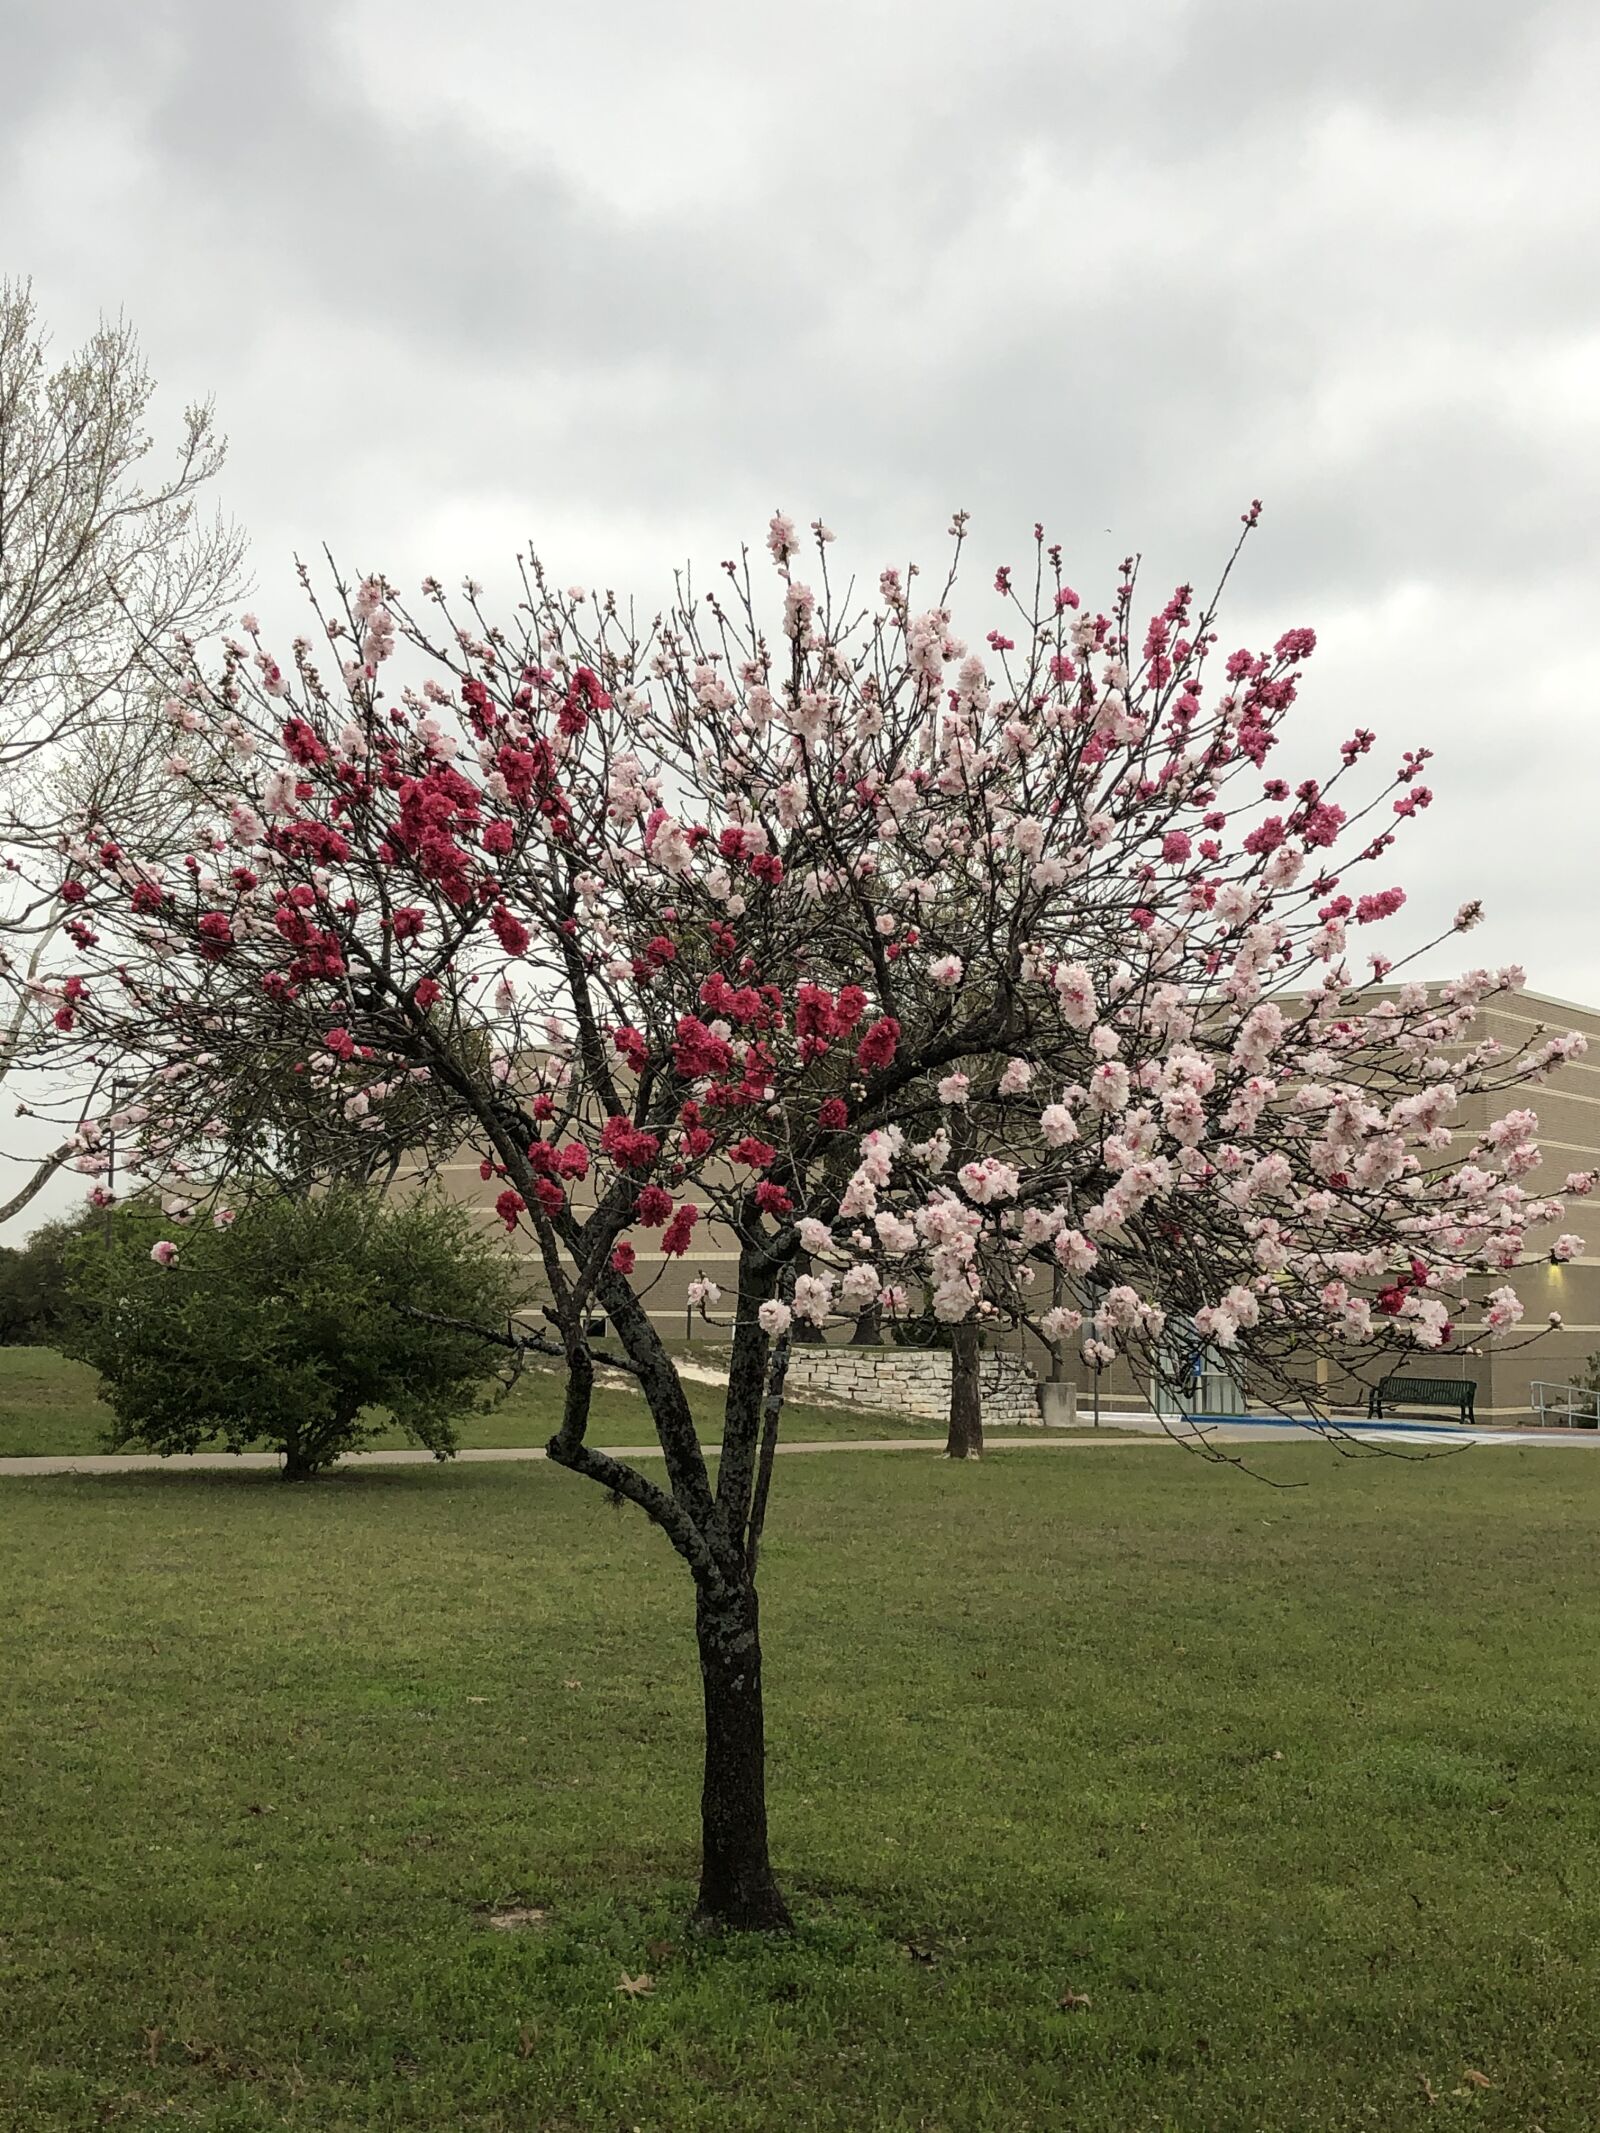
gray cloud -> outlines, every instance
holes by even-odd
[[[173,399],[213,391],[234,441],[226,500],[254,533],[262,612],[290,614],[289,554],[328,542],[354,566],[485,575],[532,534],[558,573],[660,592],[681,556],[712,565],[775,506],[828,516],[857,567],[938,549],[953,506],[975,513],[973,592],[1044,516],[1092,592],[1131,548],[1145,552],[1153,588],[1210,577],[1253,494],[1269,512],[1238,579],[1229,632],[1253,641],[1310,620],[1324,640],[1305,692],[1304,765],[1355,722],[1382,726],[1386,748],[1434,745],[1439,799],[1396,867],[1427,917],[1481,892],[1492,920],[1471,946],[1559,995],[1600,1000],[1587,852],[1596,765],[1587,659],[1597,584],[1600,178],[1590,148],[1600,23],[1584,2],[1159,0],[1121,11],[1023,0],[822,1],[779,12],[708,0],[684,11],[625,0],[585,11],[480,0],[445,11],[424,0],[170,0],[136,10],[88,0],[13,13],[0,89],[0,268],[31,274],[63,342],[125,307]]]

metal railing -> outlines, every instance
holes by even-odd
[[[1600,1389],[1535,1380],[1530,1386],[1530,1404],[1542,1427],[1600,1427]]]

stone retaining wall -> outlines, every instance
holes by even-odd
[[[943,1421],[949,1414],[952,1357],[945,1351],[892,1348],[799,1346],[791,1349],[785,1390],[789,1397],[802,1402],[808,1394],[860,1407]],[[1031,1367],[1013,1355],[986,1351],[981,1358],[982,1419],[986,1426],[1042,1423],[1037,1379]]]

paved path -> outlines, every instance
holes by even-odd
[[[153,1471],[275,1469],[282,1463],[273,1453],[198,1453],[167,1457],[118,1454],[0,1458],[0,1477],[76,1474],[114,1474]],[[841,1439],[779,1443],[780,1455],[835,1453],[919,1451],[942,1454],[943,1444],[932,1435],[917,1438]],[[1055,1450],[1108,1448],[1119,1441],[1125,1445],[1167,1441],[1161,1438],[1080,1438],[989,1440],[988,1450],[1043,1447]],[[358,1452],[337,1462],[342,1467],[435,1465],[434,1454],[422,1449],[408,1448]],[[543,1447],[460,1449],[449,1463],[517,1462],[544,1461],[547,1456]],[[660,1445],[598,1447],[618,1458],[636,1461],[663,1457]],[[720,1446],[708,1442],[701,1447],[708,1457],[718,1457]]]
[[[1202,1433],[1173,1434],[1145,1418],[1128,1418],[1108,1425],[1106,1435],[989,1437],[985,1450],[996,1453],[1012,1450],[1086,1451],[1141,1448],[1152,1445],[1250,1444],[1261,1442],[1313,1442],[1318,1433],[1294,1424],[1255,1423],[1219,1425]],[[107,1454],[0,1459],[0,1477],[122,1474],[153,1471],[277,1469],[280,1457],[270,1453],[199,1453],[170,1457]],[[1511,1446],[1583,1449],[1600,1448],[1600,1432],[1569,1430],[1468,1431],[1430,1426],[1414,1430],[1361,1427],[1347,1436],[1428,1450],[1465,1446]],[[779,1455],[918,1451],[942,1457],[943,1446],[935,1436],[779,1442]],[[432,1452],[409,1448],[360,1452],[338,1462],[345,1467],[434,1465]],[[543,1447],[461,1450],[454,1456],[457,1463],[544,1461]],[[621,1459],[646,1460],[663,1456],[658,1445],[600,1447]],[[708,1456],[717,1457],[719,1446],[707,1443],[701,1448]]]

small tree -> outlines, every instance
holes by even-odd
[[[310,1479],[370,1438],[376,1427],[365,1411],[384,1407],[409,1437],[445,1459],[457,1444],[456,1424],[486,1379],[488,1351],[481,1337],[444,1321],[504,1324],[513,1301],[514,1267],[503,1252],[475,1231],[463,1210],[433,1195],[393,1203],[351,1188],[312,1198],[263,1197],[236,1216],[177,1231],[158,1207],[142,1202],[117,1211],[110,1242],[86,1232],[69,1253],[75,1310],[61,1342],[64,1352],[98,1369],[117,1420],[115,1441],[170,1455],[221,1440],[233,1452],[263,1444],[282,1451],[286,1480]]]
[[[954,635],[949,579],[924,607],[890,568],[869,607],[831,576],[823,526],[807,586],[794,524],[776,517],[766,542],[777,574],[770,622],[747,560],[727,563],[724,587],[643,625],[624,601],[556,587],[530,558],[524,603],[504,625],[428,580],[415,614],[381,578],[339,588],[282,657],[249,625],[216,674],[191,661],[175,679],[188,730],[180,787],[215,826],[177,868],[148,868],[126,844],[86,859],[99,895],[122,898],[133,946],[86,948],[61,986],[58,1043],[141,1062],[145,1175],[215,1141],[238,1091],[268,1073],[301,1077],[332,1130],[381,1133],[384,1110],[426,1094],[438,1139],[467,1139],[541,1261],[549,1296],[540,1343],[564,1361],[567,1397],[550,1459],[642,1509],[692,1578],[705,1714],[700,1913],[725,1926],[781,1927],[788,1914],[768,1856],[757,1567],[791,1334],[876,1303],[890,1324],[925,1293],[941,1325],[1022,1324],[1100,1364],[1157,1369],[1168,1316],[1183,1318],[1268,1399],[1304,1401],[1309,1360],[1356,1353],[1365,1377],[1454,1342],[1458,1317],[1493,1338],[1524,1316],[1511,1282],[1528,1230],[1561,1214],[1519,1182],[1538,1161],[1535,1114],[1514,1106],[1464,1143],[1451,1138],[1464,1099],[1507,1100],[1583,1048],[1581,1038],[1534,1035],[1515,1056],[1475,1037],[1480,1005],[1522,982],[1515,969],[1371,992],[1396,966],[1381,952],[1358,980],[1350,956],[1405,900],[1375,869],[1427,795],[1422,750],[1364,785],[1371,733],[1358,728],[1318,777],[1269,771],[1315,640],[1307,629],[1221,655],[1215,605],[1183,586],[1142,620],[1131,561],[1104,612],[1083,608],[1040,528],[1026,570],[999,569],[979,653]],[[738,1240],[730,1370],[716,1467],[705,1458],[680,1373],[634,1284],[642,1253],[687,1259],[706,1211]],[[660,1441],[660,1465],[610,1455],[587,1438],[599,1361],[636,1375]],[[597,1351],[589,1330],[598,1307],[622,1351]],[[1058,1268],[1086,1307],[1049,1302]],[[1482,1306],[1466,1303],[1477,1276],[1500,1282]]]

